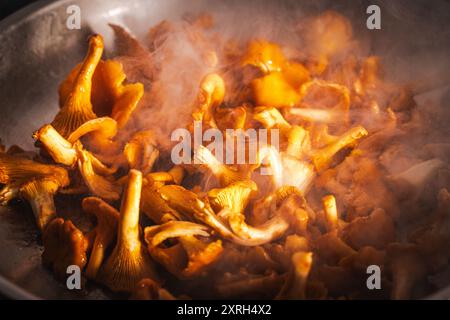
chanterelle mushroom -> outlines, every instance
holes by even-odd
[[[311,159],[317,171],[321,171],[326,168],[327,168],[336,153],[342,149],[354,143],[358,140],[364,137],[368,134],[367,130],[361,126],[357,126],[352,128],[340,136],[336,141],[317,151],[312,155]]]
[[[141,280],[138,284],[137,288],[132,294],[130,298],[132,300],[176,300],[176,297],[174,296],[168,291],[160,286],[158,283],[151,279],[146,278]]]
[[[117,133],[117,123],[114,119],[107,117],[102,117],[87,121],[74,130],[66,139],[50,124],[45,125],[33,134],[33,139],[38,140],[55,162],[69,166],[73,166],[76,162],[77,158],[77,153],[74,147],[81,144],[80,139],[88,146],[90,150],[99,154],[111,161],[109,162],[115,162],[124,161],[120,157],[123,146],[120,142],[113,140]]]
[[[103,51],[103,38],[99,35],[90,36],[89,43],[89,49],[84,61],[80,68],[77,76],[70,92],[65,100],[64,104],[55,117],[52,123],[53,127],[64,137],[66,138],[82,124],[97,117],[93,110],[91,102],[92,76],[101,58]]]
[[[300,93],[302,97],[302,103],[303,110],[296,108],[291,109],[292,114],[299,115],[307,118],[312,116],[316,121],[323,122],[333,122],[331,121],[340,122],[345,125],[348,123],[349,115],[348,115],[350,104],[350,93],[347,87],[336,83],[316,79],[305,83],[301,87]],[[337,104],[334,100],[332,104],[326,100],[322,101],[319,97],[328,97],[330,96],[335,96],[339,102]],[[321,105],[322,109],[314,109]],[[311,99],[308,98],[311,93]]]
[[[93,230],[95,238],[86,271],[86,275],[88,278],[95,279],[105,256],[105,252],[108,247],[113,241],[116,235],[118,221],[120,215],[117,210],[99,198],[93,197],[88,197],[83,199],[82,203],[82,207],[85,212],[95,215],[97,219],[97,224],[94,230]]]
[[[251,239],[243,239],[234,234],[220,217],[218,216],[227,217],[231,215],[231,211],[226,207],[217,216],[207,201],[205,202],[201,200],[195,193],[177,185],[167,185],[160,188],[158,191],[161,196],[167,203],[170,207],[178,212],[201,222],[211,227],[212,228],[225,238],[238,244],[242,245],[251,246],[261,244],[258,238],[255,242]]]
[[[154,133],[151,131],[140,131],[133,135],[133,137],[127,143],[124,148],[124,154],[128,162],[130,168],[139,170],[146,174],[151,171],[152,168],[159,155],[159,151],[156,147],[156,141]]]
[[[206,166],[217,179],[221,186],[226,186],[231,183],[243,180],[248,180],[251,172],[237,170],[230,166],[225,165],[216,158],[209,149],[201,145],[195,152],[194,157],[196,163]]]
[[[78,147],[78,166],[81,174],[85,183],[93,194],[105,199],[110,200],[115,200],[119,199],[120,195],[120,186],[114,183],[113,179],[110,177],[101,175],[96,172],[95,167],[96,162],[100,163],[91,153]]]
[[[265,222],[257,226],[251,226],[246,223],[246,217],[241,213],[228,215],[228,223],[231,229],[239,238],[248,240],[254,243],[254,245],[260,245],[274,240],[280,237],[291,227],[297,229],[306,229],[306,224],[308,220],[308,214],[304,208],[304,199],[300,196],[295,194],[291,194],[284,199],[279,206],[275,206],[275,211],[273,216]]]
[[[279,110],[273,107],[258,107],[254,109],[253,119],[263,124],[264,127],[268,129],[275,128],[280,130],[283,132],[287,132],[291,128],[291,124],[288,123]]]
[[[47,152],[56,163],[62,164],[71,167],[76,163],[77,157],[77,153],[72,144],[67,140],[52,126],[52,125],[48,124],[43,126],[37,131],[33,134],[33,138],[41,143],[41,146],[44,147]]]
[[[281,48],[277,44],[270,42],[262,40],[254,40],[249,43],[246,51],[241,61],[242,65],[252,65],[260,69],[263,73],[277,72],[281,71],[283,67],[286,62],[286,58],[285,58]]]
[[[0,183],[6,184],[0,192],[0,203],[5,204],[10,200],[16,197],[22,197],[28,201],[32,207],[36,222],[40,230],[44,230],[45,226],[56,216],[56,212],[53,197],[60,187],[66,187],[69,183],[69,179],[67,171],[63,168],[53,165],[42,164],[25,158],[12,156],[4,153],[0,153]]]
[[[91,100],[94,113],[100,116],[109,116],[117,121],[118,128],[122,128],[127,124],[131,115],[137,106],[144,93],[144,86],[140,83],[130,83],[124,84],[126,77],[122,65],[119,61],[111,60],[100,60],[95,70],[92,80],[92,89]],[[62,106],[70,93],[75,82],[82,65],[81,63],[74,68],[66,79],[61,84],[59,89],[60,105]]]
[[[261,101],[262,95],[270,99],[262,98],[267,102],[271,101],[273,102],[280,101],[277,99],[283,99],[283,95],[295,94],[295,90],[299,88],[301,84],[309,80],[310,76],[308,71],[302,64],[286,59],[281,48],[277,44],[262,40],[255,40],[250,42],[241,62],[244,65],[252,65],[260,69],[260,71],[266,75],[265,79],[279,79],[286,84],[281,86],[275,85],[273,89],[269,92],[260,91],[256,96],[256,99]],[[268,105],[281,106],[277,104],[266,103]],[[279,97],[274,99],[268,97]],[[284,90],[279,91],[282,87]]]
[[[244,106],[233,107],[235,108],[223,107],[216,107],[213,113],[214,119],[218,129],[222,130],[224,132],[228,129],[243,129],[245,125],[247,117],[247,112]]]
[[[193,114],[194,120],[199,121],[203,121],[209,125],[213,127],[217,127],[217,126],[214,120],[213,113],[214,109],[221,104],[224,98],[225,94],[225,85],[223,79],[216,73],[206,75],[201,81],[200,86],[200,91],[197,98],[197,110]]]
[[[279,293],[277,299],[306,299],[306,286],[308,277],[312,264],[313,256],[312,252],[298,252],[293,254],[292,258],[292,267],[286,280],[285,284]]]
[[[113,140],[118,131],[118,124],[113,118],[107,117],[100,117],[87,121],[81,125],[70,134],[67,139],[70,143],[74,143],[82,138],[84,143],[94,152],[103,153],[109,155],[119,155],[123,144]]]
[[[44,251],[42,256],[43,262],[46,266],[52,268],[56,276],[61,280],[65,279],[67,276],[67,267],[71,265],[77,265],[82,270],[87,261],[86,255],[86,251],[88,247],[88,241],[84,236],[82,232],[76,228],[70,220],[65,221],[61,218],[56,218],[48,225],[43,235],[43,239]]]
[[[171,221],[164,224],[145,228],[145,238],[148,245],[148,249],[153,258],[165,266],[171,273],[180,278],[185,278],[197,275],[203,271],[210,265],[217,260],[222,251],[222,244],[220,240],[205,242],[195,236],[209,237],[208,228],[202,225],[184,221]],[[178,244],[172,247],[166,248],[160,246],[164,241],[173,238],[178,239]]]
[[[250,180],[246,180],[233,183],[226,187],[221,189],[211,189],[208,193],[209,200],[214,210],[218,212],[227,206],[232,212],[238,213],[242,213],[247,205],[251,194],[257,190],[257,184]]]
[[[413,296],[415,287],[421,282],[425,280],[427,270],[423,259],[418,251],[416,246],[411,244],[391,243],[387,249],[387,260],[392,276],[393,285],[391,294],[391,298],[397,300],[409,299]]]
[[[152,173],[146,176],[147,184],[143,186],[142,190],[141,201],[141,208],[144,213],[156,224],[160,224],[169,220],[181,220],[181,215],[177,211],[171,208],[158,192],[158,189],[164,185],[164,182],[160,181],[155,181],[155,175],[159,173],[152,174]],[[171,175],[167,173],[170,179],[173,179]]]
[[[337,209],[336,200],[334,196],[332,195],[328,195],[322,198],[322,203],[324,211],[325,217],[325,222],[326,228],[328,232],[339,229],[342,223],[343,222],[339,219],[339,215]]]
[[[35,139],[39,139],[52,157],[55,162],[71,166],[78,164],[78,168],[83,179],[86,185],[93,194],[108,200],[117,200],[119,197],[120,186],[115,184],[111,175],[118,169],[116,167],[109,168],[90,152],[84,149],[80,141],[76,141],[72,144],[64,138],[50,125],[46,125],[39,130],[34,134]],[[79,130],[74,130],[75,133]]]
[[[129,173],[128,184],[123,196],[116,245],[110,256],[100,270],[97,279],[114,291],[130,292],[134,290],[141,279],[148,277],[153,279],[157,279],[154,269],[149,257],[141,243],[139,228],[140,200],[142,185],[142,172],[132,169]]]

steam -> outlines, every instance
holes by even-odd
[[[450,133],[449,85],[450,19],[450,3],[446,1],[435,1],[431,11],[429,1],[392,1],[362,0],[346,2],[328,0],[312,1],[287,0],[283,1],[258,0],[160,1],[160,7],[155,7],[154,2],[134,1],[120,8],[126,12],[120,20],[113,17],[107,21],[127,27],[138,40],[142,48],[129,52],[117,52],[111,55],[122,62],[129,82],[143,82],[146,91],[122,137],[125,142],[134,131],[153,130],[164,155],[171,149],[170,133],[179,128],[188,128],[193,124],[192,113],[196,107],[201,79],[208,73],[218,73],[226,82],[225,106],[238,107],[244,102],[248,81],[256,76],[239,66],[239,57],[250,40],[263,39],[279,44],[287,58],[310,67],[329,55],[329,64],[323,74],[312,76],[344,86],[346,95],[339,90],[326,95],[314,94],[314,90],[302,99],[303,105],[291,112],[290,124],[300,124],[305,118],[316,123],[328,124],[330,131],[323,133],[333,139],[344,132],[347,126],[362,125],[370,134],[357,146],[363,157],[344,157],[348,154],[337,155],[343,162],[337,166],[335,175],[328,177],[294,161],[281,159],[278,153],[271,154],[275,185],[295,185],[306,190],[312,181],[327,185],[327,192],[333,194],[330,211],[325,211],[333,225],[337,223],[337,211],[344,215],[347,222],[358,216],[369,215],[375,209],[383,207],[400,228],[408,225],[399,216],[399,211],[414,218],[427,218],[427,213],[433,211],[437,203],[436,196],[441,188],[450,189],[450,145],[448,137]],[[371,4],[380,5],[382,14],[382,30],[366,30],[366,7]],[[377,67],[379,63],[383,68],[380,82],[368,79],[367,83],[355,85],[355,80],[361,78],[360,69]],[[331,10],[346,17],[349,23],[337,24],[331,19],[313,28],[315,16]],[[325,194],[313,188],[313,192],[308,193],[307,203],[317,212],[323,210],[320,201]],[[367,90],[367,101],[348,102],[343,96],[352,96],[356,90]],[[272,184],[260,176],[254,177],[263,195]],[[113,35],[105,25],[93,28],[102,34]],[[197,15],[203,11],[210,14],[214,23]],[[379,59],[366,60],[369,56],[379,56]],[[350,111],[347,124],[347,107]],[[373,175],[376,179],[364,179]],[[211,186],[208,179],[204,185]],[[187,1],[191,7],[183,6]],[[413,211],[420,215],[412,216]]]
[[[152,53],[152,58],[158,69],[150,89],[144,96],[138,113],[136,119],[136,125],[140,128],[154,130],[161,140],[170,141],[170,135],[175,129],[187,126],[191,121],[191,116],[193,105],[199,90],[199,83],[202,78],[210,69],[203,59],[204,46],[196,47],[189,37],[185,29],[185,23],[182,23],[173,25],[173,29],[166,36],[163,45]]]
[[[447,22],[448,10],[429,10],[425,1],[392,4],[388,1],[378,1],[382,11],[382,30],[370,31],[365,28],[365,9],[368,4],[364,0],[352,2],[349,7],[330,1],[317,1],[307,4],[301,4],[297,1],[214,1],[194,2],[195,6],[186,10],[179,7],[170,12],[169,7],[175,3],[169,2],[164,10],[179,16],[167,20],[161,34],[157,35],[158,46],[154,47],[149,40],[149,28],[155,26],[143,23],[142,12],[138,12],[138,23],[126,18],[121,22],[138,36],[143,47],[149,52],[150,60],[118,58],[123,62],[128,79],[146,83],[146,92],[128,129],[132,131],[151,130],[155,132],[159,142],[166,151],[170,149],[170,135],[176,128],[185,128],[192,124],[191,114],[196,102],[200,81],[207,73],[216,72],[225,78],[227,86],[226,96],[233,97],[240,88],[232,87],[233,82],[244,83],[246,77],[235,79],[236,56],[242,53],[248,41],[254,39],[264,39],[275,42],[281,46],[286,57],[306,64],[314,53],[320,58],[320,50],[327,51],[331,45],[336,51],[326,74],[330,81],[337,81],[353,90],[354,80],[359,74],[347,73],[338,68],[352,54],[358,64],[370,55],[380,56],[384,71],[384,82],[393,89],[385,90],[373,89],[370,112],[350,107],[351,122],[365,126],[371,135],[393,126],[399,128],[392,136],[391,147],[385,155],[382,148],[373,155],[384,160],[380,163],[388,174],[395,174],[407,169],[404,164],[413,165],[431,159],[431,155],[425,154],[419,146],[440,143],[448,143],[448,123],[450,112],[439,102],[439,95],[448,91],[450,80],[445,71],[450,65],[448,59],[449,45],[443,43],[449,31],[440,38],[436,34]],[[334,10],[347,17],[352,24],[353,33],[349,39],[330,30],[346,26],[324,25],[325,32],[331,33],[326,39],[334,43],[318,44],[310,24],[314,16],[329,9]],[[397,111],[392,109],[392,92],[400,88],[413,92],[408,101],[400,100]],[[201,10],[211,14],[214,24],[194,19]],[[422,13],[431,23],[416,25],[417,20],[407,20],[418,12]],[[153,69],[153,80],[139,78],[145,68]],[[320,111],[314,110],[306,116],[324,117]],[[241,101],[230,101],[230,107],[238,106]],[[433,92],[434,87],[444,90]],[[212,57],[210,52],[215,52],[218,56]],[[152,15],[153,21],[162,20],[157,18]],[[445,7],[444,1],[437,5]],[[390,159],[393,155],[400,158]],[[404,155],[401,150],[408,150]]]
[[[214,10],[219,12],[213,15],[214,27],[205,29],[189,23],[189,14],[185,14],[183,18],[167,20],[166,26],[160,28],[163,34],[155,36],[160,44],[153,52],[152,44],[149,40],[149,31],[133,30],[133,34],[141,34],[141,44],[149,50],[151,62],[125,57],[118,58],[124,65],[128,80],[143,82],[145,85],[148,79],[138,78],[143,69],[154,68],[154,78],[149,85],[136,113],[130,130],[151,130],[155,131],[160,143],[167,144],[170,139],[171,132],[178,128],[185,127],[192,123],[191,114],[195,105],[201,79],[208,73],[217,72],[226,78],[230,73],[229,64],[237,61],[227,61],[227,57],[219,56],[217,64],[213,66],[206,53],[215,52],[219,55],[227,45],[237,44],[238,53],[242,53],[245,45],[250,39],[262,38],[288,44],[298,42],[298,35],[289,31],[296,27],[297,13],[293,16],[287,14],[287,6],[280,10],[269,10],[264,6],[244,4],[240,6],[239,12],[231,11],[224,2],[218,2]],[[232,88],[228,87],[228,95],[233,95]],[[282,17],[290,17],[288,21]],[[271,6],[277,6],[273,2]]]

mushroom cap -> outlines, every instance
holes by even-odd
[[[82,209],[86,212],[96,216],[97,220],[97,225],[96,229],[100,230],[111,229],[115,232],[116,230],[120,215],[118,211],[113,207],[100,198],[96,197],[87,197],[82,200]]]
[[[67,267],[71,265],[78,265],[82,270],[87,261],[86,253],[88,246],[88,241],[80,230],[69,220],[65,220],[61,218],[56,218],[49,223],[43,234],[43,238],[44,251],[42,255],[43,263],[49,267],[52,268],[55,274],[59,279],[64,280],[67,275]]]
[[[211,189],[208,193],[208,197],[213,208],[217,212],[226,207],[232,209],[232,211],[242,213],[247,205],[249,199],[252,193],[258,190],[256,183],[251,180],[246,180],[233,183],[226,187],[221,189]]]
[[[36,180],[45,179],[54,180],[59,186],[63,187],[69,185],[69,179],[67,170],[59,166],[46,164],[41,163],[21,157],[9,155],[5,153],[0,153],[0,183],[7,184],[21,185],[21,184],[31,180]]]

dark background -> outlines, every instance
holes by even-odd
[[[0,19],[2,19],[30,3],[36,2],[38,0],[0,0]]]

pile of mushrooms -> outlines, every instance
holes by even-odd
[[[146,44],[137,40],[122,27],[113,24],[119,57],[103,61],[103,38],[99,35],[90,36],[86,56],[69,74],[59,87],[59,110],[51,123],[44,124],[32,135],[40,152],[32,156],[17,147],[0,149],[0,201],[3,206],[15,198],[26,200],[31,206],[43,242],[42,262],[63,282],[68,266],[78,265],[84,277],[114,292],[126,293],[131,299],[171,299],[192,297],[306,299],[375,297],[366,286],[367,266],[376,265],[382,269],[382,289],[376,297],[402,299],[424,294],[428,275],[440,274],[449,264],[450,212],[448,145],[430,144],[417,161],[410,160],[401,146],[405,136],[422,136],[410,90],[382,79],[378,57],[358,58],[346,49],[355,45],[349,20],[337,13],[327,12],[306,21],[306,40],[309,45],[297,59],[288,49],[265,39],[253,39],[240,46],[218,36],[211,40],[212,20],[206,16],[186,18],[181,28],[165,20],[150,30]],[[256,164],[224,165],[206,145],[201,145],[190,155],[194,163],[173,165],[167,160],[170,153],[164,140],[155,130],[137,125],[147,101],[159,101],[158,76],[165,62],[154,59],[157,52],[167,50],[172,32],[182,32],[208,71],[204,74],[192,105],[190,120],[203,123],[203,130],[214,128],[218,130],[260,128],[281,133],[279,151],[269,142],[256,151]],[[54,197],[79,199],[82,216],[91,222],[87,230],[60,215]],[[418,204],[424,201],[425,187],[431,185],[434,197],[419,229],[414,223]],[[131,63],[139,66],[140,74],[126,73]],[[392,154],[403,158],[390,167]],[[274,174],[263,176],[261,170],[269,168]],[[188,130],[193,130],[191,123],[181,123]],[[245,87],[242,91],[234,92],[233,86]],[[401,231],[399,225],[411,227]]]

